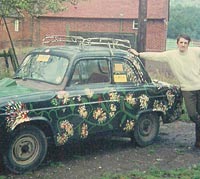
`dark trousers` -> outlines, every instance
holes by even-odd
[[[197,146],[198,144],[200,148],[200,90],[196,90],[198,91],[182,91],[183,96],[185,101],[186,108],[188,113],[189,118],[190,116],[191,122],[192,120],[195,124],[196,137],[196,141],[195,145]]]

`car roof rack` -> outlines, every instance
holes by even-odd
[[[75,45],[79,45],[84,39],[83,37],[79,36],[73,36],[57,35],[52,35],[48,36],[45,36],[42,41],[43,45],[56,45],[54,44],[60,45],[64,45],[68,44]]]
[[[125,39],[116,39],[112,38],[98,37],[100,38],[96,37],[98,38],[88,38],[84,39],[83,44],[84,45],[99,46],[106,46],[110,48],[113,48],[126,50],[131,48],[131,45],[129,40]]]
[[[131,45],[129,40],[125,39],[117,39],[104,37],[88,38],[84,38],[81,36],[74,36],[56,35],[51,35],[49,36],[45,36],[42,41],[43,45],[61,45],[63,46],[68,44],[73,45],[78,45],[82,47],[80,48],[84,48],[84,46],[101,46],[108,47],[111,49],[115,49],[113,48],[127,50],[131,48]]]

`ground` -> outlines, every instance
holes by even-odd
[[[199,163],[200,159],[200,150],[194,148],[194,124],[178,121],[168,124],[161,124],[159,136],[152,145],[142,148],[139,147],[130,142],[129,139],[121,138],[90,140],[85,142],[72,144],[67,147],[63,147],[55,148],[48,152],[48,156],[41,166],[36,171],[21,175],[14,175],[8,172],[2,167],[1,168],[0,175],[6,176],[7,179],[53,179],[57,178],[64,179],[64,178],[71,179],[98,179],[106,173],[124,173],[135,170],[145,171],[154,167],[161,169],[166,170],[184,167],[190,167]]]

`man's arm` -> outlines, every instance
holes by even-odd
[[[138,52],[134,49],[129,49],[128,51],[134,55],[139,57],[145,60],[149,60],[156,61],[166,62],[168,58],[168,52],[164,51],[166,52],[140,52],[140,53]]]

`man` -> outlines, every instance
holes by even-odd
[[[145,52],[139,53],[135,50],[133,49],[129,49],[129,53],[130,52],[139,57],[145,60],[150,60],[167,62],[169,65],[173,73],[179,82],[185,102],[186,107],[188,114],[190,118],[195,124],[196,139],[195,146],[196,147],[200,149],[200,48],[198,47],[189,47],[190,42],[191,40],[189,36],[187,35],[182,35],[184,34],[177,36],[177,47],[179,47],[175,50],[171,50],[162,52]]]

